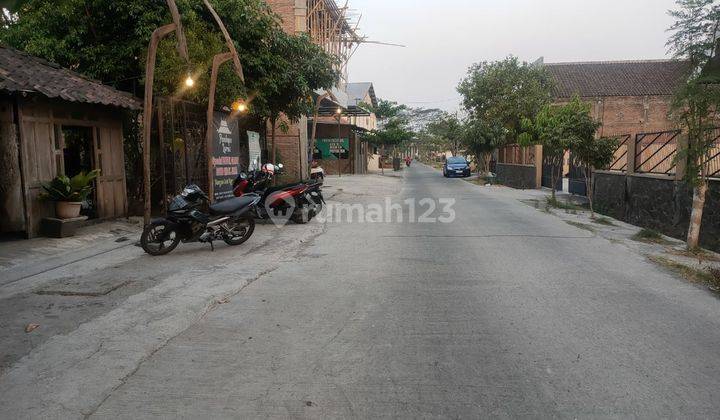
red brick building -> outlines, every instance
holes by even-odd
[[[334,0],[265,0],[280,18],[282,27],[287,34],[309,34],[312,40],[329,52],[340,58],[340,70],[345,80],[347,79],[347,63],[360,41],[346,19],[345,10],[338,7]],[[288,174],[300,178],[304,177],[308,173],[309,147],[309,141],[308,118],[303,118],[297,123],[290,123],[288,132],[284,132],[278,128],[276,132],[277,149]]]
[[[650,133],[671,130],[677,128],[670,114],[672,97],[688,69],[687,63],[675,60],[657,60],[560,63],[545,64],[541,59],[536,63],[545,67],[550,75],[553,83],[552,95],[555,104],[566,103],[576,96],[591,104],[591,115],[602,124],[597,136],[627,138],[634,142],[638,133]],[[548,168],[543,168],[542,148],[522,148],[516,145],[511,145],[498,151],[497,173],[500,180],[510,186],[521,188],[538,188],[542,186],[550,187]],[[654,160],[660,157],[653,155],[655,146],[640,148]],[[566,175],[571,171],[568,155],[562,173]],[[572,181],[566,178],[563,189],[567,189]],[[626,149],[619,150],[619,155],[627,155]],[[671,161],[667,160],[662,164],[670,165]],[[655,138],[648,136],[647,141]]]
[[[554,83],[553,95],[556,103],[568,102],[575,95],[592,104],[592,114],[602,125],[599,136],[607,136],[668,130],[674,128],[674,124],[669,115],[672,96],[685,75],[688,68],[685,62],[673,60],[648,60],[644,61],[624,61],[544,64]]]

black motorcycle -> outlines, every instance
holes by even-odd
[[[254,231],[255,223],[252,214],[253,209],[262,198],[256,194],[247,194],[242,197],[234,198],[210,205],[211,199],[196,185],[189,185],[177,196],[169,204],[167,217],[152,220],[144,229],[141,238],[141,245],[144,251],[151,255],[156,256],[167,254],[176,248],[180,242],[196,242],[209,243],[214,251],[213,241],[222,240],[229,245],[234,246],[242,244],[250,238]],[[205,203],[209,204],[209,214],[200,210]]]

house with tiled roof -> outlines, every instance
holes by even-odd
[[[92,195],[84,204],[83,217],[103,219],[126,216],[128,207],[126,189],[123,138],[123,111],[138,112],[143,104],[133,96],[31,55],[0,45],[0,176],[3,180],[0,190],[0,234],[19,232],[30,238],[39,234],[44,221],[56,218],[53,203],[40,199],[43,183],[63,174],[71,177],[83,171],[101,170]]]
[[[553,94],[556,103],[564,103],[576,95],[593,105],[592,112],[596,119],[603,124],[600,135],[604,136],[668,130],[675,127],[669,116],[672,96],[689,70],[688,62],[673,60],[644,60],[642,61],[615,61],[593,62],[557,63],[543,64],[553,80]]]

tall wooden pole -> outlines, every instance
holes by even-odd
[[[144,221],[145,225],[150,223],[152,204],[151,200],[150,161],[151,136],[153,105],[153,87],[157,48],[160,41],[163,37],[176,30],[176,24],[169,24],[156,29],[152,34],[149,46],[146,67],[146,75],[144,99],[143,130],[143,164],[144,186]]]
[[[189,64],[189,56],[187,50],[187,45],[185,35],[182,26],[181,17],[174,0],[166,0],[169,9],[172,17],[173,23],[157,28],[152,34],[149,45],[146,66],[146,74],[144,98],[143,131],[143,166],[144,188],[144,222],[146,225],[150,222],[152,206],[151,198],[150,161],[151,136],[153,105],[153,88],[155,67],[157,50],[160,40],[169,34],[175,32],[177,40],[177,46],[178,52],[183,59]]]
[[[221,19],[208,0],[202,0],[212,15],[219,27],[225,39],[229,52],[215,55],[213,59],[209,89],[209,94],[207,114],[206,147],[208,174],[208,196],[214,200],[214,171],[213,156],[214,152],[213,143],[213,128],[216,87],[219,68],[225,62],[232,60],[234,69],[241,82],[245,82],[243,70],[238,54],[233,41]]]
[[[210,81],[207,114],[206,150],[208,165],[208,196],[214,200],[214,168],[213,159],[214,149],[213,145],[214,113],[216,88],[218,73],[220,65],[228,61],[232,58],[233,54],[229,52],[215,55],[213,59]]]

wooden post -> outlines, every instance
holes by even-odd
[[[317,121],[319,117],[319,109],[321,105],[322,100],[330,96],[328,92],[325,92],[323,95],[319,96],[316,102],[314,110],[313,121],[312,132],[309,146],[311,153],[314,152],[315,143],[316,139],[317,127]]]
[[[225,39],[229,52],[215,55],[213,59],[209,89],[209,96],[207,114],[206,144],[208,183],[208,195],[213,201],[214,197],[214,172],[213,157],[214,151],[212,139],[212,134],[214,118],[214,112],[217,78],[220,65],[232,59],[235,72],[241,82],[245,82],[242,66],[236,49],[234,43],[221,19],[208,0],[203,0],[205,5],[217,23]]]
[[[206,149],[208,168],[207,167],[208,181],[208,195],[213,201],[214,193],[214,182],[213,184],[214,172],[213,158],[214,150],[213,145],[214,111],[216,88],[219,66],[225,62],[229,61],[233,56],[232,52],[215,55],[213,59],[210,81],[207,114]]]
[[[542,189],[542,179],[543,163],[544,159],[543,154],[543,149],[542,145],[535,145],[535,155],[536,189]]]
[[[219,27],[225,39],[226,43],[231,55],[230,57],[233,61],[233,64],[235,72],[243,83],[245,82],[242,66],[237,52],[234,43],[221,19],[216,12],[208,0],[203,0],[205,5],[209,10]]]
[[[189,57],[185,35],[182,26],[181,17],[174,0],[166,0],[169,9],[172,17],[173,23],[158,28],[152,33],[149,45],[146,66],[146,74],[144,98],[143,131],[143,165],[144,187],[144,222],[146,225],[150,222],[152,205],[151,201],[150,162],[150,151],[153,104],[153,84],[157,50],[160,40],[172,32],[176,32],[178,54],[189,64]]]
[[[173,23],[157,28],[152,34],[148,50],[146,66],[146,74],[144,98],[143,130],[143,164],[144,186],[144,222],[146,225],[150,223],[152,205],[151,200],[150,165],[150,151],[153,104],[153,90],[154,74],[157,50],[159,42],[163,37],[176,30],[177,25]]]

